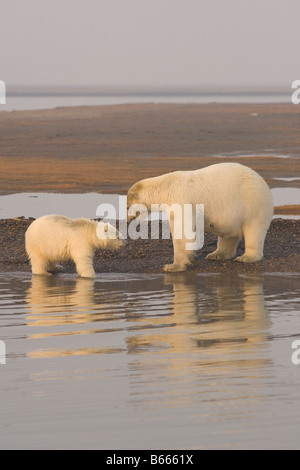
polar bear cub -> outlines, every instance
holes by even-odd
[[[58,272],[64,269],[56,263],[64,261],[71,260],[75,262],[78,275],[82,277],[95,278],[95,272],[93,266],[93,258],[96,249],[120,249],[125,243],[120,232],[109,223],[99,222],[93,221],[85,218],[73,219],[60,215],[46,215],[34,221],[29,227],[25,235],[25,244],[27,253],[31,263],[33,274],[40,274],[49,275],[54,272]]]
[[[183,208],[185,204],[192,205],[192,219],[196,218],[196,207],[199,203],[204,205],[204,231],[215,233],[218,237],[218,244],[217,249],[206,257],[212,260],[227,260],[235,257],[237,246],[241,238],[245,238],[245,253],[235,260],[242,262],[254,262],[262,259],[265,237],[273,215],[273,204],[271,192],[264,179],[251,169],[241,164],[227,162],[212,165],[199,170],[189,171],[177,171],[160,176],[143,180],[133,185],[128,192],[127,201],[129,219],[132,213],[130,209],[135,205],[141,205],[149,214],[152,205],[164,206],[168,207],[178,204]],[[184,271],[191,262],[195,252],[186,250],[187,242],[183,235],[182,239],[174,238],[175,223],[168,213],[171,232],[173,237],[174,255],[174,263],[163,267],[166,272]]]

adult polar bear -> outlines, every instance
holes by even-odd
[[[218,237],[218,243],[216,251],[208,255],[206,259],[217,260],[227,260],[233,258],[236,254],[237,245],[243,236],[245,240],[245,254],[236,258],[237,261],[246,262],[254,262],[262,259],[265,236],[270,225],[273,213],[273,204],[271,192],[264,179],[251,169],[238,163],[222,163],[212,165],[202,169],[191,171],[177,171],[157,177],[142,180],[133,185],[129,190],[127,202],[129,219],[132,213],[130,209],[135,204],[144,205],[149,213],[153,204],[160,205],[165,204],[169,206],[176,204],[192,204],[194,211],[197,204],[204,204],[204,231],[215,233]],[[192,261],[195,252],[186,250],[187,239],[176,239],[173,235],[174,257],[174,263],[164,267],[164,271],[171,272],[184,271]],[[170,227],[172,235],[174,234],[174,217],[170,217]]]

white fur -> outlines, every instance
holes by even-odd
[[[26,250],[31,262],[33,274],[48,274],[62,270],[61,266],[57,265],[58,262],[72,260],[75,262],[77,270],[79,276],[93,278],[95,277],[95,272],[93,266],[93,258],[96,249],[119,249],[124,243],[121,234],[113,226],[108,223],[98,222],[83,218],[79,219],[71,219],[67,217],[59,215],[48,215],[35,220],[29,227],[25,235]]]
[[[245,251],[244,255],[235,259],[244,262],[252,262],[261,260],[263,256],[263,249],[266,233],[270,225],[273,213],[273,203],[270,190],[264,179],[251,169],[238,163],[220,163],[201,169],[193,171],[179,171],[143,180],[132,186],[128,193],[128,206],[135,204],[144,204],[149,211],[152,204],[194,204],[204,204],[205,218],[205,231],[215,233],[218,237],[218,247],[216,251],[208,255],[207,259],[224,260],[232,258],[236,255],[236,249],[241,237],[245,238]],[[165,266],[165,271],[183,271],[192,260],[194,252],[189,252],[185,249],[186,240],[175,240],[173,236],[174,254],[174,264]],[[174,232],[174,224],[170,219],[171,231]]]

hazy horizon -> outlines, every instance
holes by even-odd
[[[0,33],[1,48],[0,59],[0,79],[6,82],[7,87],[28,86],[141,87],[183,88],[208,87],[290,87],[292,81],[300,78],[296,52],[299,36],[299,23],[300,5],[298,0],[250,0],[243,2],[236,0],[212,0],[206,3],[200,0],[153,0],[149,2],[141,0],[53,0],[49,2],[12,0],[1,7],[2,23]]]
[[[291,94],[291,84],[284,86],[236,86],[230,85],[226,86],[212,85],[193,86],[183,85],[172,86],[162,85],[143,85],[141,84],[136,86],[132,85],[86,85],[82,84],[74,85],[53,85],[49,84],[35,85],[9,84],[7,87],[7,96],[12,96],[20,94],[57,94],[76,94],[81,93],[94,95],[101,94],[182,94],[207,94],[211,93],[216,94],[228,93],[237,94],[252,94]]]

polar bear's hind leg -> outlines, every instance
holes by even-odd
[[[50,276],[51,275],[48,271],[49,265],[49,261],[45,258],[41,256],[31,256],[30,259],[32,267],[32,272],[33,274],[46,275]]]

